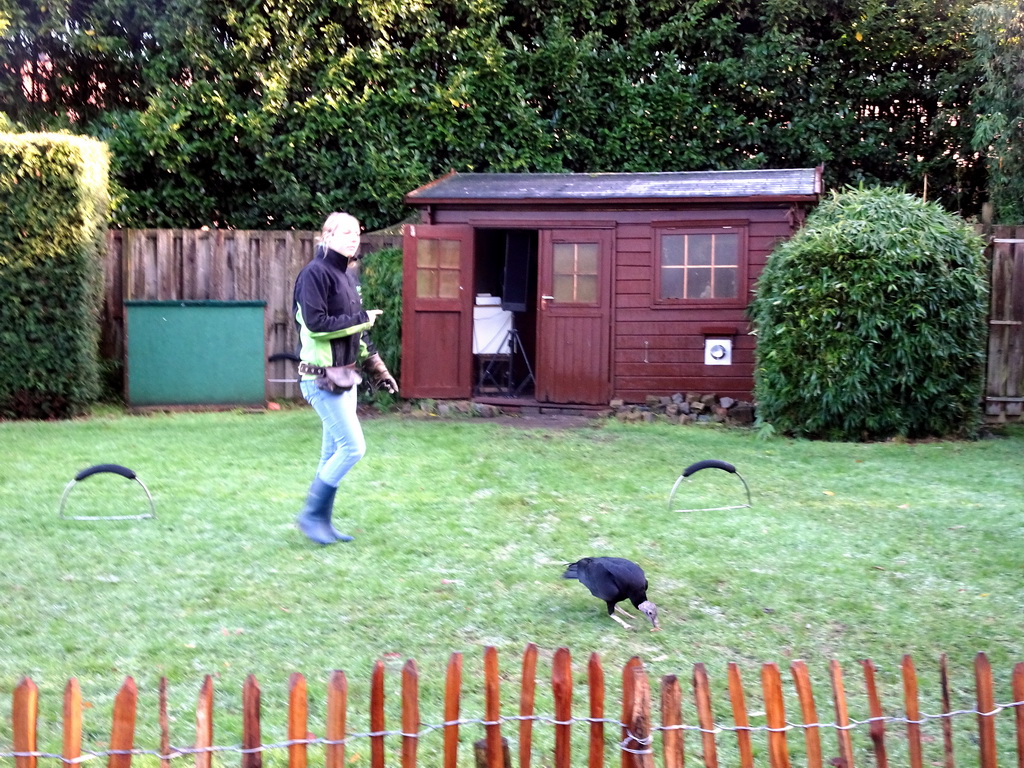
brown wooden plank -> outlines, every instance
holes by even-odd
[[[123,337],[124,333],[123,316],[123,233],[119,230],[108,230],[106,234],[106,251],[104,261],[104,281],[101,329],[101,357],[119,360],[123,359],[124,351]]]
[[[170,754],[171,745],[170,742],[170,733],[168,709],[168,682],[166,677],[161,677],[158,693],[158,723],[160,731],[160,756],[161,768],[170,768],[171,763]]]
[[[944,768],[955,768],[954,751],[952,728],[950,683],[949,679],[947,654],[941,654],[940,661],[941,711],[943,716],[941,720],[941,727],[943,735],[944,759]],[[1024,768],[1023,764],[1018,768]]]
[[[589,697],[589,716],[591,720],[589,731],[588,750],[588,768],[604,768],[604,737],[605,685],[604,672],[598,653],[592,652],[588,661],[587,674]]]
[[[520,719],[519,728],[519,768],[530,768],[532,757],[532,743],[533,717],[535,712],[536,672],[538,649],[535,644],[529,642],[524,651],[522,665],[519,712]]]
[[[161,300],[171,300],[180,299],[180,282],[181,278],[180,265],[175,263],[172,230],[162,229],[156,231],[153,243],[153,253],[152,262],[156,270],[155,281],[156,299]]]
[[[753,759],[749,718],[746,705],[740,670],[738,664],[731,661],[728,665],[728,685],[734,722],[737,728],[736,732],[741,768],[753,768]]]
[[[66,684],[63,703],[63,726],[62,755],[65,765],[70,765],[81,756],[83,724],[83,705],[80,687],[77,678],[71,678]],[[166,749],[162,744],[161,754],[166,754]]]
[[[327,711],[325,729],[325,737],[329,743],[325,748],[325,768],[345,768],[345,741],[347,734],[347,705],[348,689],[347,678],[343,670],[334,670],[329,678],[327,693]]]
[[[199,238],[200,232],[189,230],[182,230],[180,234],[182,246],[182,295],[185,300],[196,300],[202,298],[200,282],[202,276],[199,265],[200,256],[199,251]]]
[[[877,689],[875,677],[875,665],[870,659],[866,659],[862,661],[865,678],[866,690],[871,721],[869,728],[869,732],[878,768],[887,768],[888,764],[885,740],[885,728],[883,720],[884,714]]]
[[[554,702],[555,733],[554,764],[555,768],[571,768],[572,679],[571,654],[567,648],[561,647],[555,651],[552,663],[552,687]]]
[[[832,660],[830,664],[830,678],[833,691],[833,697],[836,716],[839,757],[843,764],[843,768],[854,768],[852,741],[848,727],[850,723],[841,667],[838,661]]]
[[[123,268],[122,273],[123,296],[125,300],[144,299],[144,287],[139,281],[144,278],[144,270],[139,260],[139,250],[138,243],[141,238],[141,232],[137,230],[126,231],[122,243]]]
[[[667,675],[662,678],[661,697],[663,752],[663,758],[664,768],[684,768],[685,761],[684,732],[681,727],[683,723],[682,712],[682,693],[680,683],[676,675]]]
[[[195,745],[194,764],[196,768],[211,768],[212,762],[212,752],[214,727],[213,722],[213,683],[211,675],[206,675],[198,697],[196,712]]]
[[[792,663],[790,668],[793,675],[802,717],[808,768],[819,768],[823,766],[819,723],[811,684],[806,664],[801,659]]]
[[[630,755],[633,768],[654,768],[653,743],[651,728],[651,699],[649,681],[647,675],[642,666],[637,666],[633,668],[634,685],[633,708],[628,722],[631,735],[630,739],[626,744],[626,753]]]
[[[627,726],[633,710],[633,701],[635,693],[633,670],[643,665],[639,657],[635,656],[629,659],[623,668],[622,679],[622,709],[619,722],[623,723],[621,730],[620,743],[624,743],[629,735]],[[620,750],[620,762],[621,768],[630,768],[632,763],[627,752]]]
[[[134,747],[134,739],[138,694],[136,684],[132,677],[127,677],[115,698],[113,711],[112,726],[109,749],[108,768],[130,768],[132,757],[131,751]]]
[[[916,671],[910,655],[904,655],[901,666],[904,694],[904,708],[908,722],[907,727],[908,748],[911,768],[923,768],[922,745],[921,739],[920,714]]]
[[[1018,768],[1024,768],[1024,706],[1018,705],[1015,710],[1016,744]],[[1015,664],[1012,675],[1012,696],[1014,702],[1024,702],[1024,662]]]
[[[213,299],[217,297],[226,295],[228,279],[227,274],[227,261],[228,243],[225,238],[230,234],[218,228],[212,232],[211,243],[211,249],[209,253],[209,265],[207,294],[206,298]]]
[[[32,753],[37,751],[38,693],[38,688],[30,678],[24,677],[14,689],[12,705],[12,731],[14,751],[20,753]],[[38,760],[35,755],[24,755],[15,758],[15,768],[36,768]]]
[[[259,298],[259,267],[263,251],[263,232],[253,231],[247,231],[239,249],[239,267],[237,271],[236,293],[240,300],[250,301]]]
[[[419,681],[417,665],[414,660],[409,659],[404,666],[402,673],[402,739],[401,758],[402,768],[416,768],[419,733],[421,722],[419,704]]]
[[[694,664],[693,681],[695,700],[698,722],[701,729],[701,735],[703,750],[703,760],[706,768],[717,768],[718,764],[716,743],[714,730],[715,726],[711,702],[710,688],[705,667],[703,663]]]
[[[376,660],[371,675],[370,708],[370,730],[371,768],[384,768],[385,762],[384,740],[385,720],[384,702],[385,697],[384,676],[385,667],[382,660]]]
[[[992,673],[991,667],[986,655],[982,653],[978,653],[975,658],[975,676],[977,699],[979,742],[979,768],[997,768],[997,750],[995,726],[995,718],[996,712]]]
[[[1013,262],[1014,283],[1012,291],[1012,311],[1011,320],[1016,324],[1009,326],[1011,334],[1007,359],[1009,369],[1007,374],[1008,392],[1007,397],[1018,398],[1024,395],[1024,243],[1014,243]],[[1007,415],[1017,419],[1024,410],[1024,402],[1008,402],[1007,407]]]
[[[274,237],[267,239],[264,255],[266,261],[261,270],[260,298],[267,301],[265,312],[265,344],[268,357],[275,354],[297,351],[297,342],[292,336],[295,323],[290,304],[295,276],[289,273],[290,254],[286,254],[279,245],[279,239],[274,232]],[[267,362],[267,379],[278,379],[291,378],[297,376],[295,364],[291,361]],[[297,385],[283,382],[268,382],[268,395],[271,399],[298,396]]]
[[[772,768],[787,768],[790,764],[786,734],[786,718],[780,671],[777,665],[773,663],[767,663],[762,666],[762,690],[765,703],[766,721],[768,729],[768,741],[769,761]],[[812,755],[809,747],[808,751],[809,763]]]
[[[289,696],[288,727],[288,737],[290,744],[288,748],[289,758],[289,768],[306,768],[308,759],[308,708],[307,685],[304,676],[299,673],[292,673],[289,678],[288,686]]]
[[[484,655],[485,691],[485,719],[488,723],[485,727],[488,768],[504,768],[503,749],[500,719],[500,674],[497,651],[493,646],[486,646]]]
[[[263,760],[261,737],[261,692],[256,676],[250,673],[243,682],[242,697],[242,749],[241,768],[262,768]]]
[[[462,666],[462,654],[457,652],[451,654],[447,668],[446,676],[445,697],[444,758],[444,768],[458,768],[459,725]]]

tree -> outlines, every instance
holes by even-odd
[[[685,0],[433,0],[429,3],[372,0],[131,0],[85,0],[51,0],[12,15],[8,31],[0,34],[0,110],[25,127],[63,126],[104,139],[111,145],[117,223],[128,226],[316,227],[326,210],[349,209],[372,227],[390,225],[407,214],[401,197],[411,189],[449,171],[662,171],[824,165],[830,185],[865,182],[907,186],[957,211],[976,212],[984,185],[984,166],[969,144],[974,127],[970,96],[978,74],[965,29],[971,0]]]
[[[997,223],[1018,224],[1024,221],[1024,5],[997,2],[980,4],[972,9],[976,60],[984,75],[975,92],[978,116],[973,139],[974,148],[985,155],[989,174],[989,195]]]
[[[937,206],[897,190],[860,188],[834,194],[809,215],[804,228],[774,251],[757,284],[751,314],[758,338],[754,385],[760,419],[785,433],[833,439],[877,439],[895,436],[916,437],[973,433],[979,423],[986,341],[987,279],[981,240],[963,220]]]

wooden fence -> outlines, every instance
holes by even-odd
[[[1024,226],[1016,227],[994,227],[990,234],[991,302],[985,401],[985,413],[988,420],[998,422],[1024,420]]]
[[[349,726],[348,683],[344,672],[334,671],[327,686],[323,739],[311,736],[306,679],[294,673],[288,683],[287,742],[266,745],[261,738],[260,687],[251,674],[242,687],[242,743],[231,747],[214,745],[213,681],[207,676],[197,699],[193,746],[176,748],[170,742],[166,679],[161,681],[159,703],[160,744],[147,749],[134,744],[138,690],[129,676],[115,698],[109,748],[101,752],[83,751],[83,698],[77,680],[69,680],[64,695],[62,753],[44,753],[37,750],[38,689],[30,679],[21,680],[12,697],[13,752],[0,752],[0,762],[13,757],[15,768],[37,768],[37,760],[49,758],[69,764],[106,756],[108,768],[129,768],[134,755],[150,755],[167,768],[175,758],[191,759],[197,768],[210,768],[214,753],[236,752],[242,768],[262,768],[264,752],[286,750],[289,768],[307,768],[310,746],[323,747],[325,768],[346,768],[346,747],[369,743],[370,768],[385,768],[387,739],[403,768],[415,768],[421,741],[440,730],[442,743],[436,750],[445,768],[457,768],[461,737],[470,724],[484,734],[474,747],[478,768],[510,768],[512,761],[507,733],[516,737],[519,768],[542,766],[605,768],[608,743],[618,748],[609,761],[625,768],[683,768],[688,761],[708,768],[726,765],[787,767],[793,764],[790,748],[808,768],[854,768],[855,762],[889,768],[891,745],[898,744],[910,768],[929,766],[955,767],[954,718],[963,719],[978,753],[967,764],[996,768],[998,764],[1024,766],[1024,662],[1016,665],[1011,674],[1012,702],[997,704],[991,666],[983,653],[974,659],[974,708],[954,711],[946,659],[940,659],[941,713],[927,714],[921,709],[916,668],[908,655],[901,660],[902,714],[883,707],[873,662],[861,662],[869,718],[854,720],[841,666],[833,660],[829,668],[831,708],[817,704],[806,664],[797,660],[790,667],[799,719],[787,715],[782,675],[776,663],[762,665],[760,692],[748,697],[736,663],[729,663],[727,690],[733,725],[716,724],[708,675],[703,664],[695,664],[691,678],[695,724],[683,723],[683,685],[674,674],[660,679],[660,724],[655,724],[651,687],[641,661],[635,657],[623,666],[621,707],[613,718],[606,715],[604,670],[596,653],[590,656],[586,669],[587,715],[573,715],[573,663],[566,647],[553,653],[551,677],[553,715],[536,714],[538,648],[530,643],[524,652],[516,716],[502,714],[497,650],[489,646],[484,652],[483,710],[478,718],[466,719],[461,711],[462,656],[451,655],[445,679],[444,723],[426,727],[420,716],[419,675],[415,661],[409,660],[402,668],[400,730],[385,730],[385,663],[375,663],[369,687],[369,732],[353,733]],[[553,727],[553,749],[543,756],[534,750],[535,725]],[[585,757],[573,755],[572,739],[582,729]],[[933,749],[941,737],[942,760],[925,756],[924,741]],[[924,735],[924,727],[938,724],[939,736]],[[718,757],[727,740],[735,757]],[[764,711],[753,712],[746,702],[756,699]],[[997,730],[996,718],[1004,712],[1007,726]]]
[[[105,298],[102,322],[103,356],[118,360],[124,360],[124,300],[266,300],[265,337],[267,356],[295,351],[297,338],[291,313],[292,286],[296,273],[311,258],[315,233],[306,231],[178,230],[111,230],[108,234],[108,251],[105,272]],[[1024,227],[996,227],[984,232],[990,241],[991,297],[985,412],[991,422],[1024,420]],[[267,361],[268,398],[299,399],[293,362]],[[366,233],[363,237],[363,253],[402,245],[401,234]]]
[[[102,334],[103,356],[123,361],[125,352],[124,300],[180,300],[265,301],[265,346],[268,357],[282,353],[295,353],[298,341],[291,307],[294,278],[312,256],[316,232],[305,231],[175,230],[112,230],[108,231]],[[267,398],[299,399],[300,395],[296,383],[294,362],[266,361]],[[401,244],[401,235],[370,233],[363,236],[363,254]]]

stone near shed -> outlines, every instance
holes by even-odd
[[[652,408],[656,408],[661,405],[661,399],[659,396],[651,395],[647,395],[645,402],[647,407]]]
[[[685,402],[685,397],[680,393],[676,393],[671,396],[672,402],[676,404],[681,404]]]
[[[733,398],[727,397],[723,397],[719,399],[719,404],[722,408],[727,409],[731,408],[736,402]]]
[[[754,423],[754,408],[752,404],[745,402],[740,402],[729,410],[728,421],[733,424],[740,426],[748,426]]]
[[[611,400],[609,404],[610,408],[617,410],[623,408],[625,404],[624,400],[620,398],[616,398]]]

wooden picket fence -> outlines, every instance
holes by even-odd
[[[426,727],[420,716],[419,672],[413,659],[402,668],[400,731],[385,730],[385,663],[378,660],[372,671],[369,693],[369,733],[353,733],[348,726],[348,682],[344,673],[336,670],[328,681],[323,739],[311,735],[306,678],[296,672],[288,681],[287,742],[264,745],[261,736],[261,692],[256,678],[250,674],[242,686],[242,744],[231,747],[216,746],[213,739],[214,705],[212,677],[206,676],[196,706],[194,746],[183,748],[170,745],[166,678],[161,681],[159,703],[160,744],[146,750],[135,745],[138,690],[129,676],[115,698],[109,748],[101,752],[83,751],[83,698],[76,678],[68,682],[64,693],[62,753],[44,753],[37,750],[38,687],[27,677],[15,687],[12,706],[13,752],[0,752],[0,764],[13,757],[15,768],[36,768],[41,758],[72,764],[106,756],[108,768],[130,768],[134,756],[149,755],[168,768],[173,759],[191,759],[197,768],[211,768],[214,753],[236,752],[242,768],[262,768],[265,751],[286,749],[289,768],[308,768],[310,746],[323,746],[324,768],[346,768],[346,747],[369,741],[370,768],[385,768],[385,739],[400,758],[401,768],[416,768],[420,741],[435,730],[443,730],[443,768],[458,768],[461,729],[477,724],[485,734],[473,747],[478,768],[511,768],[508,732],[517,736],[519,768],[535,765],[534,727],[547,724],[553,727],[553,753],[536,760],[539,765],[563,768],[583,764],[583,758],[574,759],[572,740],[576,727],[585,728],[587,768],[606,768],[606,738],[618,746],[620,768],[654,768],[659,756],[664,768],[683,768],[687,758],[708,768],[730,765],[753,768],[756,756],[766,755],[771,768],[791,766],[790,746],[808,768],[855,768],[855,731],[869,738],[857,753],[880,768],[889,768],[889,743],[898,742],[911,768],[935,765],[954,768],[954,718],[977,717],[970,739],[977,743],[979,768],[996,768],[1000,758],[1024,767],[1024,663],[1017,663],[1011,674],[1012,703],[996,702],[992,670],[986,655],[979,653],[974,661],[974,709],[954,711],[945,655],[940,660],[941,714],[926,714],[921,710],[915,666],[909,655],[902,658],[903,715],[885,715],[872,661],[861,661],[869,718],[853,719],[840,663],[831,661],[829,672],[832,713],[822,718],[805,662],[795,661],[790,668],[800,715],[797,723],[787,716],[782,675],[774,662],[762,665],[760,701],[764,712],[751,712],[737,663],[728,664],[728,695],[734,725],[716,724],[712,706],[712,690],[704,664],[694,664],[692,678],[694,724],[683,724],[683,686],[675,674],[660,679],[660,724],[655,725],[651,686],[640,658],[632,658],[623,666],[620,720],[606,716],[604,671],[597,653],[590,655],[586,670],[589,703],[587,716],[573,716],[573,665],[568,648],[560,648],[553,654],[551,680],[554,716],[536,714],[538,648],[531,643],[524,651],[516,716],[502,715],[497,651],[492,646],[484,650],[483,710],[479,719],[465,719],[462,712],[462,656],[452,653],[446,670],[443,724]],[[943,761],[924,758],[922,725],[940,723]],[[997,715],[1010,712],[1011,723],[1000,729],[1004,742],[997,742]],[[822,742],[834,730],[836,756]],[[727,739],[736,757],[719,759]],[[765,725],[752,726],[750,721],[764,717]]]

